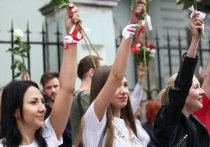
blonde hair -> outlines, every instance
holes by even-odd
[[[159,96],[161,105],[166,104],[166,103],[168,100],[169,96],[168,95],[170,87],[173,85],[177,76],[177,73],[176,73],[170,77],[169,82],[168,80],[167,88],[160,91]]]

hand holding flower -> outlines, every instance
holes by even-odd
[[[192,37],[195,38],[193,37],[197,38],[201,38],[199,37],[199,33],[198,30],[201,30],[202,32],[203,27],[202,29],[202,24],[204,24],[203,20],[199,17],[200,14],[199,13],[195,13],[192,17],[192,20],[190,21],[190,25],[192,33]]]
[[[137,3],[132,9],[130,13],[130,19],[129,24],[138,24],[138,23],[141,18],[142,14],[144,14],[146,12],[146,8],[145,7],[146,3],[145,0],[138,0]]]
[[[65,22],[66,34],[68,35],[70,31],[73,26],[74,25],[78,23],[82,24],[80,23],[82,23],[82,19],[81,19],[79,14],[78,13],[78,8],[76,7],[72,4],[70,4],[67,8],[67,13],[65,17]],[[77,31],[78,33],[78,30]]]

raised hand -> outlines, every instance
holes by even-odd
[[[146,73],[144,68],[143,64],[141,64],[139,65],[138,74],[139,78],[143,77],[143,75],[144,77]]]
[[[21,77],[22,80],[25,81],[30,80],[30,78],[29,74],[25,71],[24,71]]]
[[[130,19],[129,24],[138,24],[138,23],[141,18],[142,14],[144,14],[146,12],[146,8],[145,7],[146,3],[145,0],[138,0],[136,6],[131,10],[130,15]]]
[[[69,33],[73,25],[78,23],[82,23],[82,19],[81,19],[79,14],[78,12],[78,8],[76,7],[72,4],[70,4],[67,8],[67,13],[65,17],[65,22],[66,34],[70,34]]]
[[[201,32],[203,28],[202,27],[203,22],[204,24],[203,20],[199,17],[200,14],[199,13],[195,13],[192,17],[192,20],[190,21],[190,25],[192,33],[192,37],[199,37],[198,34],[198,30],[201,30]]]

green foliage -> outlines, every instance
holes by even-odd
[[[15,76],[15,78],[20,76],[24,71],[28,71],[27,72],[30,70],[26,68],[25,63],[25,59],[27,59],[29,51],[30,51],[30,46],[23,42],[22,43],[20,38],[17,38],[17,40],[15,40],[15,45],[17,46],[13,48],[9,48],[6,52],[11,52],[14,56],[15,54],[17,58],[18,55],[21,59],[22,60],[16,59],[15,60],[15,61],[11,66],[10,68],[13,70],[17,69],[17,73],[16,71],[14,78]]]
[[[67,0],[51,0],[50,3],[52,4],[57,8],[63,8],[69,5],[69,1]]]
[[[136,4],[136,0],[131,0],[131,4],[130,8],[133,9],[133,6],[134,8]]]
[[[149,0],[146,0],[146,11],[149,15],[150,8],[150,4]]]
[[[184,10],[189,8],[194,4],[194,0],[177,0],[176,3],[178,5],[182,4],[183,2],[183,8],[182,9]],[[196,2],[196,1],[195,0],[195,2]],[[196,7],[195,6],[195,8],[196,8]]]

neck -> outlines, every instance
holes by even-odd
[[[189,116],[190,115],[195,111],[191,110],[191,108],[189,108],[185,105],[182,111],[187,115]]]
[[[121,109],[115,108],[113,110],[114,116],[120,118],[121,114]]]
[[[49,105],[52,109],[54,103],[55,102],[49,99]]]
[[[33,142],[35,139],[35,133],[36,129],[31,127],[31,126],[26,125],[25,123],[18,118],[17,122],[18,130],[20,131],[21,137],[21,141],[20,145],[28,145],[32,143],[33,143]]]
[[[90,91],[91,84],[91,80],[93,79],[89,78],[84,78],[86,79],[82,79],[80,88],[78,89],[81,91],[87,90]]]

